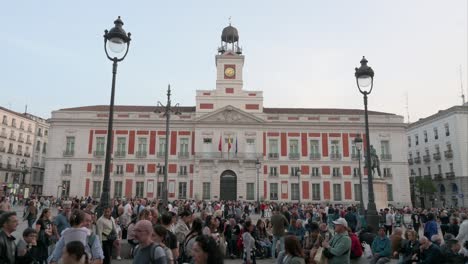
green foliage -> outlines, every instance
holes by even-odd
[[[420,178],[416,180],[416,185],[418,188],[420,193],[423,194],[433,194],[437,191],[436,187],[433,182],[432,179],[422,178]]]

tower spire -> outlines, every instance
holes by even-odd
[[[465,96],[463,87],[462,76],[462,67],[460,64],[459,68],[460,80],[461,91],[462,105],[466,104],[465,103]]]

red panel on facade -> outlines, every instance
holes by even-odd
[[[192,155],[195,155],[195,131],[192,131],[192,136],[191,149]]]
[[[166,135],[166,132],[164,131],[159,131],[158,130],[157,135]]]
[[[177,173],[177,164],[169,164],[168,171],[168,173]]]
[[[171,134],[170,139],[171,143],[170,148],[170,155],[176,155],[177,145],[177,131],[172,131]]]
[[[200,109],[213,109],[214,107],[214,105],[210,103],[201,103],[200,105]]]
[[[320,117],[308,117],[308,120],[320,120]]]
[[[86,179],[85,186],[85,196],[89,196],[90,183],[90,179]]]
[[[341,134],[339,133],[329,133],[329,137],[341,137]]]
[[[352,199],[351,182],[347,181],[344,183],[345,191],[344,189],[345,193],[345,199],[348,200]]]
[[[288,120],[299,120],[299,117],[288,117]]]
[[[89,137],[88,152],[88,154],[92,154],[93,140],[93,135],[94,131],[92,130],[90,130]]]
[[[280,174],[285,175],[287,175],[289,172],[288,166],[286,165],[280,165]]]
[[[126,198],[133,197],[132,194],[133,188],[132,190],[133,184],[133,180],[131,179],[126,179],[125,184],[125,196],[128,197]]]
[[[129,141],[128,154],[134,154],[135,142],[135,131],[130,131],[129,137]]]
[[[190,131],[178,131],[178,135],[182,135],[189,136],[190,135]]]
[[[192,198],[193,196],[193,180],[190,180],[189,189],[189,198]]]
[[[264,191],[263,198],[266,199],[267,197],[267,192],[268,194],[267,189],[267,181],[264,181]]]
[[[117,130],[114,132],[118,135],[127,135],[129,133],[128,130]]]
[[[318,137],[319,138],[320,137],[320,133],[309,133],[308,136],[311,137]]]
[[[267,165],[264,165],[264,168],[263,173],[266,174],[268,173],[268,169]]]
[[[137,131],[137,135],[148,135],[149,133],[149,131],[145,131],[141,130],[139,131]]]
[[[322,133],[322,156],[324,157],[328,157],[328,134],[324,133]]]
[[[272,137],[274,137],[279,136],[279,132],[269,132],[268,131],[267,136]]]
[[[130,163],[126,164],[126,172],[131,173],[135,172],[134,171],[134,164]]]
[[[259,108],[259,104],[245,104],[245,109],[250,110],[258,110]]]
[[[309,166],[307,165],[301,165],[301,176],[308,175],[309,175],[310,171],[309,173]]]
[[[366,168],[364,168],[364,174],[361,176],[368,176],[368,169]],[[364,166],[365,166],[365,164],[361,165]]]
[[[325,181],[323,182],[324,200],[330,200],[330,183],[329,181]]]
[[[345,157],[349,157],[349,138],[347,133],[343,133],[342,135],[343,149],[343,156]]]
[[[93,164],[89,163],[87,165],[87,172],[91,172],[92,170],[92,165]]]
[[[95,130],[95,134],[107,134],[107,130]]]
[[[366,153],[367,148],[366,143],[367,145],[366,141],[367,143],[366,139],[366,137],[367,139],[366,134],[362,134],[363,144],[363,153]]]
[[[308,155],[308,148],[307,137],[307,133],[301,133],[301,149],[302,155],[303,157],[307,157]]]
[[[359,135],[361,134],[350,133],[349,135],[350,139],[351,137],[353,141],[354,139],[355,138]]]
[[[169,186],[171,182],[172,182],[174,186],[174,190],[173,192],[169,192],[169,187],[167,191],[168,192],[168,196],[172,198],[176,197],[175,196],[175,180],[169,180],[168,186]]]
[[[294,132],[290,132],[286,135],[288,135],[288,137],[299,137],[300,135],[300,133]]]
[[[203,94],[204,96],[208,96],[212,93],[207,92],[204,92]]]
[[[322,166],[322,175],[330,175],[330,166]]]
[[[281,199],[288,199],[288,181],[281,181],[280,192],[281,190]],[[285,188],[287,189],[283,189],[283,185],[287,186]]]
[[[286,133],[281,133],[281,156],[287,156],[287,142]]]
[[[192,164],[190,164],[189,169],[189,173],[192,174],[193,174],[194,170],[194,165]]]
[[[303,181],[302,184],[302,193],[303,199],[309,199],[309,181]]]
[[[266,156],[266,134],[267,133],[263,132],[263,156]]]
[[[351,166],[343,166],[343,175],[351,175]]]
[[[256,96],[256,93],[249,93],[248,96]]]
[[[118,114],[117,117],[120,118],[129,118],[129,114]]]
[[[156,165],[154,164],[148,164],[148,168],[147,169],[148,173],[155,173],[156,171]]]
[[[234,88],[225,88],[225,92],[226,94],[230,94],[234,93]]]
[[[99,119],[99,117],[109,117],[109,115],[107,114],[98,114],[96,115]]]
[[[149,145],[150,143],[149,149],[149,153],[150,155],[154,155],[155,153],[156,137],[156,131],[151,131],[150,134],[150,140]]]

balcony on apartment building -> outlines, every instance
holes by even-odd
[[[277,172],[273,173],[271,172],[270,171],[269,176],[276,177],[278,176],[278,173]]]
[[[408,163],[409,165],[413,165],[413,158],[408,158]]]
[[[356,153],[352,153],[351,155],[351,159],[354,161],[355,161],[359,160],[359,156],[361,156]]]
[[[24,143],[24,138],[23,137],[19,137],[17,141],[21,143]]]
[[[6,139],[7,138],[7,134],[5,133],[0,133],[0,138],[5,138]]]
[[[12,148],[9,148],[7,152],[9,154],[14,154],[14,152]]]
[[[0,147],[0,152],[4,152],[3,153],[6,151],[5,147]]]
[[[62,170],[61,173],[62,176],[71,176],[72,172],[71,170]]]
[[[422,177],[426,180],[432,180],[432,175],[431,174],[427,174]]]
[[[103,150],[97,150],[93,152],[93,156],[99,158],[100,158],[105,156],[105,151]]]
[[[309,157],[311,161],[312,160],[320,160],[321,158],[321,154],[319,153],[310,153]]]
[[[380,155],[380,159],[383,161],[391,161],[392,159],[392,155],[387,153],[388,154],[382,154]]]
[[[145,176],[145,171],[143,170],[138,170],[135,172],[135,176]]]
[[[9,139],[12,140],[16,140],[16,136],[12,134],[13,135],[10,135]]]
[[[443,173],[437,173],[435,174],[434,175],[434,180],[442,180],[443,179],[442,174]]]
[[[157,153],[157,157],[161,158],[165,157],[165,152],[164,151],[160,151],[158,152]]]
[[[445,173],[447,179],[455,179],[455,173],[453,172],[449,172]]]
[[[342,176],[341,172],[333,172],[332,175],[334,177],[341,177]]]
[[[289,153],[289,159],[292,160],[299,160],[300,158],[300,154],[298,153]]]
[[[341,160],[342,156],[341,157],[341,153],[330,153],[330,159],[333,160]]]
[[[393,177],[393,174],[391,172],[387,173],[384,172],[383,177],[385,178],[389,178]]]
[[[321,173],[319,172],[317,173],[311,173],[311,175],[309,176],[314,177],[320,177],[321,175]]]
[[[73,157],[74,155],[74,150],[67,150],[63,151],[63,157]]]
[[[255,160],[264,158],[262,153],[246,152],[230,153],[232,152],[198,152],[194,154],[196,158],[202,160],[216,159],[227,160]]]
[[[187,176],[188,175],[187,171],[179,171],[178,174],[178,176]]]
[[[32,141],[29,139],[27,139],[26,142],[26,144],[31,145],[32,145]]]
[[[95,176],[102,176],[103,175],[103,171],[101,170],[94,170],[93,172],[92,170],[92,175]]]
[[[437,152],[433,153],[433,159],[438,161],[439,160],[441,159],[441,153],[440,152]]]
[[[414,163],[419,164],[421,163],[421,158],[422,157],[418,156],[414,158]]]
[[[118,150],[114,152],[114,158],[125,158],[126,156],[126,151],[122,150]]]
[[[142,150],[139,150],[138,152],[137,150],[135,154],[136,158],[146,158],[147,156],[147,152]]]
[[[275,160],[279,158],[279,154],[277,153],[268,153],[268,159]]]
[[[16,155],[21,156],[23,156],[23,152],[21,150],[17,150]]]
[[[182,159],[188,159],[189,157],[189,152],[187,151],[183,151],[185,152],[178,152],[178,157]]]
[[[431,160],[430,155],[428,154],[426,155],[425,156],[424,154],[423,159],[425,163],[429,163]]]
[[[450,159],[453,158],[453,151],[451,150],[446,150],[445,152],[444,150],[444,155],[446,159]]]

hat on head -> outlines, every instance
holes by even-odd
[[[347,221],[343,218],[339,217],[341,218],[339,218],[335,221],[333,221],[333,224],[338,225],[343,225],[344,227],[348,227]]]

